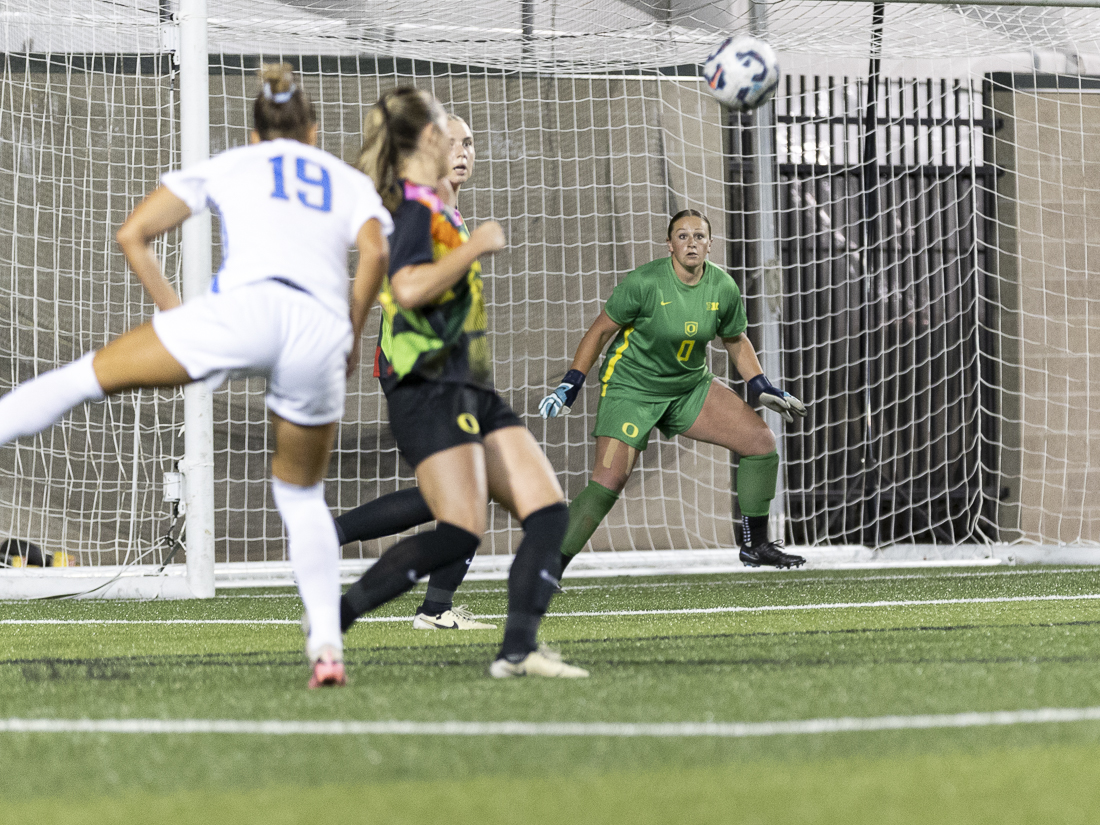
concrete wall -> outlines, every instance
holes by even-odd
[[[1050,544],[1100,541],[1100,455],[1093,454],[1100,442],[1100,360],[1100,313],[1096,310],[1100,299],[1100,90],[1061,90],[1048,87],[1004,89],[995,95],[995,109],[1006,125],[997,136],[995,160],[1006,171],[998,186],[998,203],[1002,362],[1001,391],[1004,424],[1001,439],[1004,482],[1011,492],[1000,513],[1006,539]]]

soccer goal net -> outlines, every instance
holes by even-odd
[[[788,0],[603,0],[485,0],[476,4],[358,0],[7,0],[0,19],[0,392],[101,345],[153,312],[113,241],[117,226],[163,171],[180,165],[195,118],[181,102],[181,78],[190,68],[208,79],[208,123],[199,123],[212,153],[247,142],[256,68],[267,59],[292,63],[317,105],[322,147],[349,161],[357,154],[363,112],[386,88],[407,83],[429,90],[471,126],[477,155],[472,180],[459,192],[459,207],[471,226],[491,218],[504,224],[510,245],[484,267],[497,386],[541,441],[570,498],[586,484],[594,458],[592,431],[598,389],[585,388],[570,417],[543,422],[535,406],[567,369],[579,339],[626,272],[661,255],[669,216],[687,206],[705,211],[715,229],[711,259],[728,270],[746,297],[751,337],[772,380],[806,401],[811,414],[791,426],[769,416],[783,458],[772,532],[823,560],[836,548],[862,548],[865,554],[978,557],[1100,542],[1099,477],[1090,453],[1100,414],[1091,355],[1100,351],[1100,273],[1100,14],[1091,0],[1012,6]],[[198,530],[211,537],[219,582],[288,570],[282,529],[266,483],[270,446],[261,382],[240,380],[214,393],[209,421],[186,419],[180,391],[127,393],[75,411],[52,430],[0,448],[0,562],[24,564],[31,544],[58,565],[39,577],[81,576],[105,594],[133,573],[160,580],[179,569]],[[737,457],[704,444],[655,436],[617,505],[589,545],[600,551],[719,551],[735,545]],[[388,431],[385,405],[367,362],[353,378],[326,489],[336,513],[414,482]],[[784,77],[772,104],[742,116],[720,108],[701,79],[701,62],[727,34],[744,31],[763,37],[778,53]],[[187,512],[187,430],[208,429],[213,461],[211,518],[197,527]],[[518,541],[518,526],[495,506],[481,553],[505,559]],[[177,283],[185,264],[179,236],[172,233],[156,248]],[[377,556],[386,541],[344,548],[349,571]],[[198,8],[206,42],[197,57],[180,32]],[[744,386],[712,345],[712,370],[740,391]],[[0,594],[20,591],[28,572],[0,571]],[[215,219],[212,264],[221,259]]]

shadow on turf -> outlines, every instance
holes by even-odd
[[[969,658],[957,657],[885,657],[869,659],[857,653],[853,659],[840,658],[833,650],[826,656],[803,658],[795,654],[781,657],[761,656],[699,657],[689,650],[684,657],[612,658],[599,657],[600,648],[624,642],[673,643],[809,637],[913,633],[945,633],[1001,629],[1051,629],[1100,625],[1100,621],[1074,621],[1057,623],[985,624],[765,632],[663,635],[574,639],[567,642],[573,658],[584,664],[611,667],[660,666],[692,667],[740,666],[788,668],[831,667],[855,664],[921,665],[925,664],[1088,663],[1100,661],[1100,656],[1033,656]],[[27,682],[90,680],[104,681],[129,679],[136,668],[255,667],[300,668],[304,659],[299,653],[248,652],[85,658],[36,657],[0,661],[0,666],[20,667]],[[465,667],[484,668],[499,645],[495,641],[428,648],[412,645],[370,647],[358,655],[354,648],[345,651],[345,662],[354,667]],[[414,659],[378,659],[380,654],[415,653],[420,654]],[[432,658],[423,656],[427,650],[437,650],[446,657]],[[592,657],[577,655],[581,647],[591,648]],[[471,655],[455,656],[459,652]]]

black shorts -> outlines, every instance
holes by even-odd
[[[454,383],[407,380],[397,385],[387,396],[390,426],[398,447],[404,457],[414,468],[431,455],[461,444],[481,443],[485,435],[500,429],[525,425],[510,407],[495,391]]]

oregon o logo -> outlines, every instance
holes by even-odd
[[[639,433],[639,429],[634,423],[627,422],[622,425],[622,430],[624,434],[631,438],[637,437]]]
[[[471,434],[478,434],[480,430],[479,424],[476,418],[470,413],[462,413],[457,418],[457,422],[460,428],[465,432]]]
[[[685,334],[690,335],[694,335],[698,330],[698,326],[697,322],[685,322]]]

